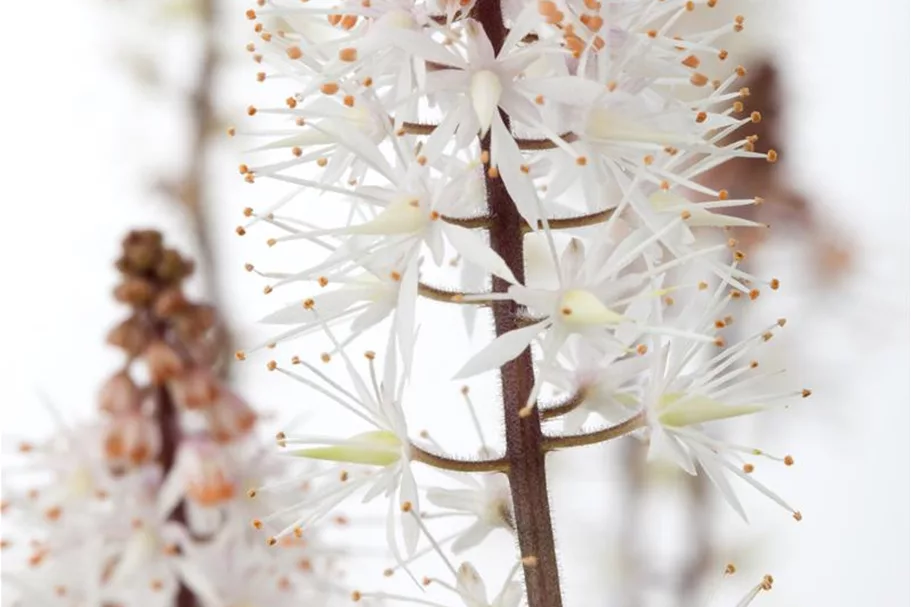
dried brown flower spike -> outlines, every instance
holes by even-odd
[[[134,230],[123,239],[121,255],[115,265],[121,274],[121,280],[114,290],[114,298],[130,307],[129,316],[111,331],[107,341],[127,354],[127,365],[110,378],[102,389],[99,406],[108,415],[109,426],[105,441],[105,451],[114,470],[123,470],[147,464],[158,458],[166,472],[172,466],[180,439],[179,411],[192,411],[200,413],[206,422],[210,438],[222,443],[236,440],[251,430],[257,418],[250,407],[221,383],[211,368],[215,356],[211,333],[216,324],[216,316],[212,306],[191,301],[183,291],[183,282],[193,274],[194,263],[174,249],[166,247],[161,233],[155,230]],[[148,378],[148,385],[139,385],[139,378]]]

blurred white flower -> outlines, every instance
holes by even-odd
[[[509,485],[503,474],[484,474],[477,478],[467,475],[460,475],[456,478],[465,484],[466,488],[455,489],[432,487],[427,490],[427,498],[430,503],[445,510],[443,516],[450,514],[466,515],[472,519],[472,523],[456,535],[451,547],[455,555],[481,544],[492,531],[499,528],[514,532],[514,523]],[[434,515],[428,514],[424,518],[430,518]]]

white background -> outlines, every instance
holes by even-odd
[[[802,0],[782,9],[766,41],[785,62],[787,85],[792,96],[790,158],[795,183],[814,194],[819,206],[854,244],[854,270],[833,288],[819,288],[805,247],[786,241],[765,260],[788,288],[767,304],[770,315],[787,314],[791,323],[779,353],[814,391],[814,398],[795,415],[773,420],[783,426],[763,435],[778,452],[794,452],[799,466],[769,480],[803,510],[805,520],[797,525],[765,503],[749,500],[755,527],[725,521],[725,537],[763,539],[750,562],[776,575],[776,589],[762,605],[907,605],[909,573],[909,332],[909,92],[908,1],[883,0],[860,3]],[[112,17],[109,5],[67,0],[46,0],[16,15],[8,11],[1,46],[5,64],[0,106],[3,224],[0,240],[3,279],[0,283],[3,433],[40,434],[52,428],[37,393],[44,392],[73,419],[91,414],[97,385],[118,363],[117,355],[103,345],[103,334],[120,315],[108,296],[116,276],[110,268],[121,232],[132,226],[166,226],[177,243],[187,242],[184,227],[167,202],[146,188],[157,172],[184,163],[175,95],[135,87],[122,69],[123,47],[150,43],[129,19]],[[262,300],[261,286],[240,267],[262,249],[260,241],[238,240],[232,230],[253,195],[236,176],[236,160],[227,149],[219,154],[211,179],[220,185],[216,218],[231,320],[243,329],[276,303]],[[260,364],[242,371],[244,393],[262,407],[290,407],[301,392],[275,391]],[[239,116],[252,83],[252,66],[226,72],[221,100]],[[185,49],[161,58],[178,77],[192,61],[185,31],[174,25],[168,33]],[[247,40],[240,9],[225,17],[224,47],[239,50]],[[583,563],[568,532],[563,558],[568,579],[585,588]],[[555,497],[557,512],[586,512],[586,505]],[[579,606],[609,602],[579,600]]]

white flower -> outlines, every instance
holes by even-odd
[[[159,501],[164,511],[169,512],[182,500],[188,528],[197,535],[205,537],[217,532],[227,535],[235,535],[246,529],[246,523],[263,507],[262,498],[255,504],[249,500],[249,489],[267,482],[275,482],[282,478],[287,466],[279,466],[279,460],[248,444],[220,445],[205,434],[185,436],[179,448],[175,464],[159,489]]]
[[[473,547],[479,546],[494,529],[515,530],[509,486],[503,474],[482,474],[478,480],[470,475],[459,475],[457,478],[465,483],[466,488],[452,489],[434,487],[427,490],[427,498],[431,504],[455,513],[468,515],[474,520],[469,526],[457,534],[452,545],[453,552],[457,554]],[[429,513],[425,518],[433,518]]]
[[[496,596],[489,600],[487,590],[482,578],[471,564],[466,562],[459,567],[457,578],[456,589],[466,607],[518,607],[522,597],[522,590],[521,585],[511,579],[511,574]]]
[[[703,424],[765,411],[779,402],[810,396],[809,390],[770,392],[762,388],[778,371],[763,373],[754,357],[756,348],[771,338],[774,330],[785,325],[783,319],[752,336],[719,350],[724,344],[723,340],[708,344],[675,338],[664,340],[656,337],[653,343],[649,379],[642,401],[649,429],[650,445],[649,456],[653,458],[660,455],[671,459],[686,472],[695,475],[697,463],[721,491],[727,502],[745,519],[747,515],[725,475],[734,474],[789,511],[799,520],[800,515],[781,498],[751,477],[752,464],[736,465],[731,459],[741,460],[743,455],[772,457],[759,450],[743,447],[710,437],[703,429]],[[732,297],[721,285],[710,301],[691,306],[696,313],[695,328],[723,327],[731,321],[730,316],[720,316]],[[790,458],[772,458],[789,464]]]
[[[259,605],[276,605],[291,601],[302,601],[306,603],[328,604],[335,589],[330,577],[336,573],[310,535],[304,540],[297,541],[291,536],[274,549],[267,548],[261,543],[251,544],[236,535],[222,534],[195,549],[191,557],[195,565],[210,583],[192,588],[203,607],[253,607]]]
[[[14,444],[15,458],[21,462],[21,466],[4,469],[5,481],[10,481],[10,488],[4,492],[5,516],[8,511],[32,525],[51,525],[65,531],[94,516],[100,502],[111,496],[117,489],[117,484],[108,467],[102,448],[103,427],[99,424],[82,423],[71,427],[59,423],[50,439],[38,442],[28,440],[4,441],[6,445]],[[29,483],[18,482],[25,478]],[[35,477],[42,480],[35,484]]]
[[[658,236],[636,230],[616,245],[604,237],[587,252],[581,239],[571,239],[557,263],[559,270],[556,280],[536,288],[519,285],[511,286],[506,296],[523,305],[534,322],[528,326],[511,331],[500,336],[466,362],[455,377],[464,378],[498,367],[517,356],[541,333],[542,366],[547,369],[553,365],[567,339],[574,334],[585,339],[627,347],[633,338],[643,332],[682,333],[671,327],[645,324],[652,301],[673,289],[661,289],[658,283],[667,266],[651,266],[640,272],[629,272],[630,266],[644,257]],[[691,332],[684,332],[688,338],[711,341],[710,337]],[[532,391],[528,405],[532,406],[541,382],[536,382],[536,389]]]
[[[577,335],[571,336],[560,360],[551,368],[542,370],[544,379],[550,384],[558,388],[566,397],[579,400],[578,405],[560,417],[565,430],[572,432],[579,431],[591,413],[595,412],[610,420],[617,420],[638,407],[644,377],[643,372],[648,369],[649,359],[631,347],[632,343],[627,341],[615,343],[586,340]],[[638,337],[637,333],[630,332],[630,337]]]
[[[395,346],[391,339],[387,351],[382,384],[377,384],[371,363],[370,381],[364,381],[343,349],[339,349],[355,392],[351,393],[307,363],[301,362],[317,375],[318,383],[279,367],[275,368],[326,396],[371,426],[371,430],[343,438],[280,433],[278,439],[280,446],[288,448],[288,455],[314,460],[336,462],[333,467],[310,475],[314,486],[297,503],[255,522],[256,526],[278,519],[288,513],[298,513],[294,519],[268,540],[274,544],[279,539],[293,533],[298,535],[348,497],[363,489],[365,503],[383,494],[388,499],[387,534],[389,545],[395,554],[399,554],[399,527],[407,555],[414,554],[420,534],[420,526],[417,520],[419,509],[417,486],[410,467],[411,445],[402,408],[402,379],[397,370]]]
[[[125,600],[140,601],[144,604],[169,604],[181,583],[204,588],[209,582],[189,557],[194,549],[194,543],[183,525],[168,519],[171,509],[158,492],[161,481],[158,470],[149,470],[146,474],[136,475],[113,509],[115,516],[110,516],[105,527],[106,540],[100,562],[112,564],[104,579],[106,591]]]
[[[437,578],[425,578],[425,584],[439,586],[456,595],[463,607],[518,607],[521,602],[523,593],[522,586],[513,579],[518,570],[518,565],[513,568],[497,594],[490,599],[485,583],[475,568],[468,562],[462,563],[457,570],[447,563],[455,579],[455,585]],[[407,603],[415,602],[432,607],[450,607],[448,604],[422,598],[416,599],[406,596],[380,592],[367,592],[354,591],[355,601],[364,598],[371,598],[383,600],[401,601]]]
[[[503,381],[530,393],[520,416],[531,413],[544,384],[573,399],[540,418],[563,417],[564,428],[579,430],[591,411],[619,426],[572,436],[544,435],[544,451],[600,441],[633,430],[649,438],[653,456],[666,449],[689,473],[701,466],[742,515],[725,475],[733,472],[786,506],[732,462],[739,454],[758,453],[713,439],[702,428],[711,422],[763,410],[777,399],[757,391],[762,378],[739,366],[757,338],[717,352],[725,300],[756,293],[757,278],[741,269],[735,242],[704,237],[703,228],[760,227],[757,223],[732,216],[729,209],[760,203],[699,184],[701,175],[731,158],[768,158],[740,128],[761,120],[758,114],[745,115],[737,82],[745,70],[731,67],[729,77],[711,83],[698,66],[727,57],[716,42],[723,29],[677,37],[677,21],[714,0],[627,2],[563,0],[505,4],[503,31],[473,2],[384,0],[299,3],[277,0],[249,13],[260,39],[250,49],[256,61],[272,66],[260,79],[282,78],[292,85],[284,107],[247,110],[250,115],[272,115],[280,129],[255,133],[266,138],[251,164],[239,167],[247,182],[267,178],[289,189],[278,202],[246,213],[252,222],[280,231],[268,244],[303,249],[287,256],[287,272],[261,272],[272,281],[265,291],[305,281],[321,288],[263,319],[288,328],[266,346],[324,329],[334,349],[323,358],[342,357],[348,377],[340,383],[299,358],[293,359],[307,374],[268,364],[346,409],[364,423],[333,436],[278,434],[286,453],[310,460],[290,499],[256,524],[278,528],[272,544],[302,536],[307,527],[354,494],[387,498],[387,540],[401,568],[432,549],[443,559],[455,582],[430,581],[450,590],[468,607],[515,607],[522,599],[514,571],[492,600],[473,566],[452,567],[440,546],[460,551],[480,544],[493,529],[513,527],[507,477],[491,474],[466,480],[466,488],[425,487],[428,500],[446,511],[420,514],[411,458],[455,472],[504,470],[516,455],[470,462],[424,452],[410,440],[402,398],[417,350],[417,297],[492,308],[499,335],[464,364],[456,377],[467,377],[499,367],[528,351],[535,359],[522,383]],[[382,382],[371,365],[368,378],[357,371],[347,354],[354,339],[379,324],[389,325]],[[472,523],[437,541],[422,520],[466,515]],[[701,287],[674,276],[680,268],[720,279],[716,298],[700,298]],[[462,266],[455,287],[426,284],[454,257]],[[265,484],[257,493],[278,495],[288,484]],[[354,593],[367,598],[409,600],[397,595]],[[489,229],[491,242],[466,227]],[[432,546],[417,552],[422,531]]]
[[[389,170],[390,187],[364,186],[351,193],[374,209],[367,218],[344,227],[322,230],[293,230],[279,241],[306,239],[328,246],[331,251],[323,261],[296,273],[282,276],[270,289],[303,280],[314,280],[323,285],[339,282],[347,286],[306,299],[307,307],[317,307],[326,323],[359,314],[351,328],[353,336],[379,322],[395,309],[395,328],[406,366],[410,364],[414,329],[413,311],[418,293],[418,277],[421,255],[425,248],[437,267],[443,266],[447,244],[465,262],[514,283],[516,279],[505,263],[475,232],[446,220],[446,216],[457,217],[470,213],[474,203],[471,193],[477,178],[477,167],[452,162],[442,174],[416,163],[401,171]],[[300,322],[304,311],[294,305],[266,318],[265,322]],[[319,325],[311,321],[279,337],[274,341],[306,333]],[[338,244],[334,248],[319,240],[325,237],[338,238]],[[358,272],[359,266],[366,268],[368,272]]]

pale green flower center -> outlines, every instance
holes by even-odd
[[[762,410],[763,406],[753,404],[733,406],[724,404],[707,396],[699,395],[689,395],[684,392],[662,394],[656,407],[657,419],[662,425],[670,427],[681,427],[751,414]]]
[[[591,292],[581,289],[576,289],[565,292],[560,301],[559,309],[561,320],[569,325],[584,326],[595,326],[617,324],[624,320],[623,316],[614,312],[607,307]]]
[[[295,455],[306,458],[357,464],[362,464],[385,467],[398,462],[402,457],[402,444],[398,437],[392,432],[384,430],[378,430],[355,435],[339,445],[301,449],[294,452]]]
[[[404,234],[419,232],[430,220],[429,214],[421,208],[420,200],[412,197],[400,199],[393,202],[371,221],[351,229],[351,233],[383,235]]]
[[[89,469],[85,466],[78,466],[67,478],[66,487],[69,495],[77,499],[87,497],[92,492],[94,484],[92,475]]]

